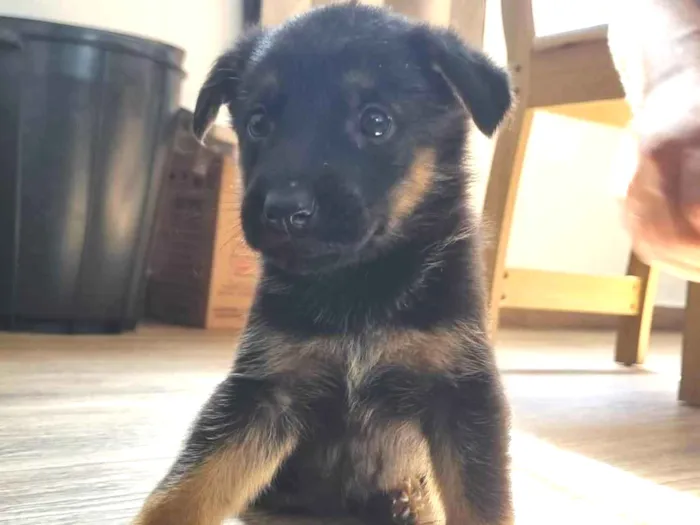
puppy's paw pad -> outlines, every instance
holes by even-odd
[[[393,523],[397,525],[417,525],[419,512],[423,505],[424,496],[422,484],[419,482],[408,480],[400,489],[390,492],[392,516]]]
[[[397,525],[417,525],[416,516],[404,492],[394,497],[392,495],[392,522]]]

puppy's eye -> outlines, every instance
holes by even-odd
[[[362,111],[359,123],[361,133],[367,137],[376,140],[387,138],[391,133],[393,126],[393,121],[391,117],[387,112],[380,108],[375,106],[369,106]]]
[[[255,140],[259,140],[268,136],[272,130],[272,123],[264,110],[260,109],[251,114],[247,123],[247,132],[250,137]]]

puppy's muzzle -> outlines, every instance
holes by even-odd
[[[298,236],[307,233],[311,230],[315,220],[317,208],[313,194],[305,189],[297,187],[296,188],[274,189],[269,191],[265,197],[263,208],[263,222],[266,228],[273,230],[277,233],[285,233],[291,236]]]

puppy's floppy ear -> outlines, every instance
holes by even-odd
[[[240,81],[253,53],[263,34],[259,28],[255,28],[243,36],[231,50],[225,53],[218,58],[211,69],[207,78],[199,93],[194,112],[193,123],[193,131],[198,140],[202,140],[216,118],[219,110],[222,105],[231,103],[237,97],[240,85]]]
[[[488,136],[492,135],[501,123],[511,107],[512,99],[510,80],[507,72],[493,63],[486,55],[469,47],[452,31],[420,26],[412,33],[413,44],[429,65],[440,74],[471,113],[472,119],[481,132]]]

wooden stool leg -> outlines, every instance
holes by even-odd
[[[685,322],[682,346],[682,366],[679,399],[691,405],[700,406],[700,283],[689,283],[688,288],[685,313]]]
[[[513,116],[500,132],[496,142],[484,205],[483,217],[489,241],[485,247],[484,261],[490,313],[489,330],[491,337],[495,337],[498,325],[507,251],[511,230],[512,219],[526,147],[532,125],[533,111],[528,108],[530,96],[530,65],[532,46],[535,34],[531,1],[513,0],[502,0],[502,21],[513,88],[517,101]]]
[[[484,205],[483,220],[486,226],[487,243],[484,254],[486,281],[490,312],[489,328],[491,335],[495,336],[498,325],[506,258],[518,188],[528,137],[530,132],[533,114],[531,110],[518,110],[509,127],[503,129],[497,140]]]
[[[640,278],[640,285],[638,293],[638,313],[633,316],[627,316],[621,317],[617,335],[615,355],[615,360],[620,363],[629,366],[643,363],[647,352],[653,319],[654,303],[658,282],[658,269],[650,267],[639,259],[633,252],[630,257],[627,274]]]

